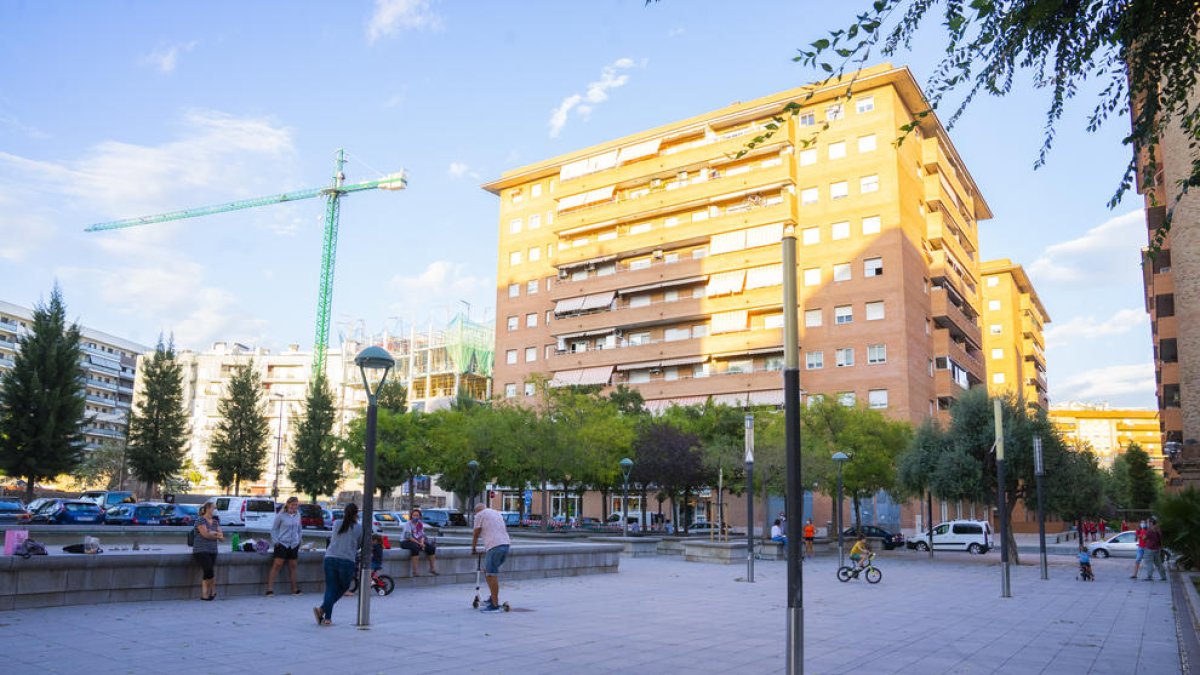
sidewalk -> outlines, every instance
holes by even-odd
[[[333,627],[317,628],[310,612],[320,595],[238,598],[211,602],[169,602],[70,607],[0,613],[0,643],[7,673],[57,672],[96,675],[136,672],[209,673],[467,673],[775,673],[784,670],[786,564],[757,561],[755,585],[735,582],[745,567],[686,563],[677,558],[622,559],[619,574],[516,582],[504,586],[503,595],[515,607],[511,614],[484,615],[470,609],[474,586],[398,587],[391,597],[372,599],[372,629],[364,632],[354,628],[355,600],[346,598],[336,606]],[[873,586],[859,580],[843,584],[834,579],[835,559],[820,558],[804,569],[806,673],[1146,673],[1180,673],[1179,651],[1169,583],[1128,580],[1127,561],[1095,561],[1096,583],[1076,582],[1074,563],[1052,561],[1049,581],[1041,581],[1036,565],[1012,569],[1012,599],[1000,599],[999,566],[979,556],[941,553],[935,562],[901,555],[879,557],[884,581]]]

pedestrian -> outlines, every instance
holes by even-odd
[[[1135,580],[1138,575],[1140,567],[1146,553],[1145,542],[1147,527],[1147,522],[1143,520],[1140,522],[1135,534],[1137,545],[1134,568],[1130,578]]]
[[[325,576],[325,590],[323,606],[312,608],[318,625],[327,626],[332,625],[332,610],[334,605],[349,588],[357,568],[356,561],[362,541],[362,527],[358,521],[359,508],[355,503],[346,505],[340,524],[330,538],[323,564]]]
[[[1167,581],[1163,563],[1162,546],[1162,533],[1155,517],[1150,516],[1145,539],[1148,560],[1147,567],[1148,567],[1146,581],[1152,581],[1154,570],[1158,570],[1162,581]]]
[[[805,547],[805,557],[810,559],[815,554],[813,550],[815,537],[815,528],[810,517],[806,522],[803,532]]]
[[[200,565],[202,569],[201,600],[212,601],[215,597],[215,565],[218,549],[218,543],[225,540],[218,521],[213,513],[214,507],[214,502],[207,502],[200,507],[198,518],[194,527],[193,544],[193,557]]]
[[[774,522],[771,528],[771,540],[777,542],[782,543],[786,545],[786,533],[782,526],[782,521],[777,518]]]
[[[277,575],[285,562],[288,567],[291,592],[294,596],[300,593],[297,582],[298,551],[302,542],[301,533],[301,517],[298,510],[299,502],[298,497],[292,496],[286,500],[284,508],[275,517],[271,530],[271,536],[273,544],[273,563],[268,575],[266,596],[274,596],[273,587]]]
[[[486,582],[490,592],[489,602],[480,609],[484,612],[501,612],[499,601],[499,571],[507,556],[511,543],[503,518],[499,512],[478,504],[475,508],[474,530],[471,547],[472,554],[477,556],[477,545],[480,539],[483,539],[484,555],[483,564]]]
[[[1106,539],[1107,523],[1106,519],[1102,518],[1099,522],[1099,529],[1100,539],[1102,540]]]
[[[401,548],[410,552],[411,576],[415,577],[419,576],[417,569],[417,561],[423,551],[427,557],[430,573],[434,577],[439,574],[436,569],[436,545],[427,538],[422,519],[422,513],[420,508],[413,508],[410,512],[410,519],[403,524]]]

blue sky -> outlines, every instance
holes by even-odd
[[[10,0],[0,8],[0,153],[0,299],[31,306],[58,280],[73,315],[86,325],[151,345],[160,331],[173,332],[180,346],[201,349],[220,338],[272,346],[312,343],[323,204],[316,200],[103,234],[81,232],[91,223],[327,184],[338,146],[350,153],[349,181],[406,168],[411,178],[408,192],[359,192],[343,202],[333,314],[335,345],[339,325],[438,324],[469,302],[473,319],[494,316],[498,204],[479,184],[512,167],[811,81],[817,75],[790,61],[797,47],[840,25],[868,3],[740,2],[614,0],[606,2],[387,0],[344,2],[53,2]],[[1094,135],[1081,131],[1092,100],[1085,96],[1069,107],[1048,166],[1034,171],[1047,99],[1023,80],[1006,99],[979,99],[950,134],[996,215],[980,227],[983,258],[1008,257],[1026,266],[1053,320],[1048,333],[1051,398],[1154,406],[1149,326],[1141,300],[1138,248],[1146,240],[1136,197],[1109,211],[1105,205],[1129,156],[1120,142],[1128,124],[1120,118]],[[890,58],[924,80],[939,56],[935,25],[911,51]]]

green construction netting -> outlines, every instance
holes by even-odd
[[[491,377],[494,363],[494,325],[469,321],[460,312],[449,324],[445,332],[446,350],[458,373],[474,373],[487,377]]]

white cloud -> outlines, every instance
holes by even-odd
[[[1084,372],[1065,378],[1062,382],[1053,384],[1051,390],[1054,400],[1094,401],[1113,399],[1153,398],[1155,394],[1155,380],[1153,363],[1147,362],[1139,364],[1117,365],[1090,369]]]
[[[190,52],[198,45],[198,41],[191,41],[183,43],[176,43],[145,55],[140,59],[140,63],[145,66],[153,67],[161,73],[168,74],[175,70],[180,55]]]
[[[1028,272],[1037,282],[1052,282],[1076,285],[1112,284],[1116,280],[1121,281],[1121,269],[1128,275],[1140,277],[1139,258],[1141,248],[1147,244],[1146,228],[1143,210],[1136,210],[1111,218],[1077,238],[1054,244],[1046,248],[1044,254],[1028,266]]]
[[[405,30],[436,30],[442,28],[442,18],[431,10],[429,0],[376,0],[374,12],[368,21],[367,34],[369,43],[373,43],[382,37],[391,36]]]
[[[459,178],[466,176],[473,178],[479,178],[479,174],[476,172],[471,170],[468,164],[462,162],[452,161],[449,166],[447,173],[453,178]]]
[[[574,110],[577,116],[586,119],[597,105],[607,100],[611,90],[624,86],[629,81],[629,74],[621,72],[637,65],[631,58],[625,57],[603,67],[599,80],[588,84],[583,94],[574,93],[564,98],[560,104],[552,112],[548,123],[550,138],[557,138],[568,121],[569,114]],[[646,62],[644,59],[640,65],[644,67]]]
[[[1141,308],[1118,309],[1111,317],[1098,320],[1093,316],[1081,316],[1073,317],[1065,322],[1059,321],[1046,329],[1044,335],[1048,348],[1078,347],[1079,338],[1085,340],[1105,336],[1125,334],[1136,328],[1149,325],[1149,315]]]
[[[676,27],[670,29],[667,34],[668,38],[676,37],[685,33],[686,29],[683,27]]]
[[[397,296],[397,301],[390,306],[390,311],[411,320],[420,320],[431,316],[440,321],[446,319],[447,308],[458,306],[459,300],[465,300],[473,306],[473,318],[478,319],[477,308],[492,306],[495,302],[495,283],[493,278],[478,276],[470,273],[464,264],[442,260],[430,263],[424,270],[415,275],[395,275],[389,284]]]

